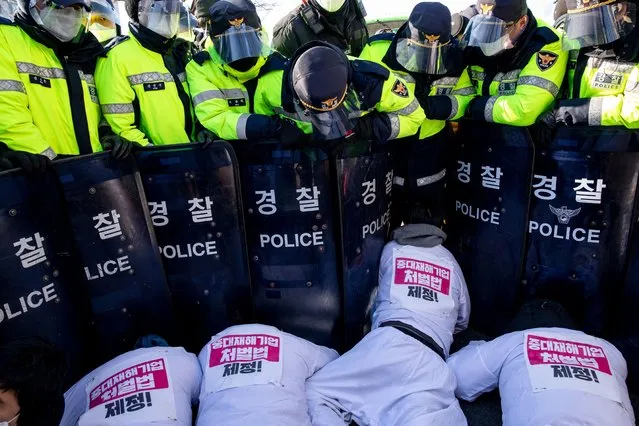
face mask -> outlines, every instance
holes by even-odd
[[[20,414],[18,412],[18,414],[11,419],[12,420],[6,421],[0,421],[0,426],[10,426],[10,425],[14,420],[18,418]]]
[[[118,35],[116,29],[106,27],[100,24],[93,24],[88,30],[97,38],[99,42],[104,42],[112,39]]]
[[[336,12],[343,7],[343,6],[346,2],[346,0],[317,0],[317,4],[324,10],[327,12],[332,13]]]
[[[30,8],[30,13],[38,25],[39,25],[56,38],[63,42],[67,42],[71,41],[77,37],[82,29],[87,24],[88,12],[83,8],[75,9],[72,7],[56,8],[58,7],[46,6],[43,10],[39,10],[35,5]]]

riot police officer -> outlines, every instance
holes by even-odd
[[[416,5],[407,22],[394,34],[381,34],[370,38],[360,58],[373,60],[384,65],[405,79],[425,112],[426,117],[417,136],[400,141],[395,144],[394,185],[393,206],[396,211],[392,216],[401,224],[402,213],[410,210],[409,202],[418,202],[427,206],[434,220],[442,219],[441,208],[447,165],[447,146],[452,135],[446,120],[457,120],[464,115],[467,105],[475,94],[475,90],[464,67],[460,49],[451,34],[451,14],[447,7],[438,2],[423,2]]]
[[[516,126],[530,126],[544,113],[549,110],[559,92],[566,69],[568,57],[566,52],[562,51],[560,37],[555,30],[535,18],[528,8],[525,0],[478,0],[477,7],[479,14],[471,18],[464,40],[471,79],[477,90],[477,96],[468,107],[467,113],[472,119]]]
[[[100,108],[93,76],[96,58],[105,51],[94,36],[86,32],[90,7],[90,0],[21,0],[20,9],[16,15],[14,24],[6,23],[0,25],[0,138],[3,150],[4,166],[24,167],[26,171],[45,168],[49,160],[61,155],[87,154],[102,150],[98,128],[100,120]]]
[[[295,124],[288,120],[284,120],[273,114],[269,115],[255,113],[255,92],[261,70],[269,58],[269,49],[265,42],[265,34],[253,3],[249,0],[222,0],[215,3],[209,11],[208,31],[212,38],[212,45],[207,51],[199,52],[187,66],[187,76],[193,98],[193,103],[197,117],[204,127],[218,137],[228,140],[247,140],[278,139],[282,142],[298,142],[304,139],[304,134]]]
[[[112,47],[107,57],[99,59],[96,74],[96,81],[104,116],[115,134],[143,146],[188,143],[195,134],[194,120],[184,66],[189,60],[189,49],[181,48],[183,44],[175,44],[179,26],[181,0],[126,0],[125,7],[131,20],[129,24],[130,36]]]
[[[564,47],[570,50],[570,60],[565,85],[566,90],[565,99],[559,100],[554,116],[559,125],[617,126],[624,126],[629,129],[639,129],[639,32],[636,26],[636,0],[614,1],[593,1],[586,3],[579,0],[566,0],[567,12],[565,19]]]
[[[314,140],[340,142],[356,135],[358,139],[383,144],[390,140],[415,135],[424,119],[424,113],[405,81],[381,65],[365,60],[351,60],[338,48],[328,43],[317,41],[308,43],[298,50],[290,62],[284,63],[283,70],[274,70],[260,78],[260,87],[281,87],[279,91],[269,91],[271,97],[259,93],[258,98],[264,101],[260,108],[273,109],[276,113],[310,123]],[[280,81],[279,85],[269,82]]]
[[[366,42],[368,35],[365,19],[365,14],[362,3],[357,0],[303,0],[301,5],[279,21],[275,26],[273,32],[273,48],[286,57],[292,57],[296,50],[309,41],[325,41],[337,46],[348,54],[354,56],[359,56]]]

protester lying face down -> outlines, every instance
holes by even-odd
[[[467,289],[460,267],[448,250],[441,245],[447,235],[437,227],[427,223],[430,218],[425,209],[415,207],[408,224],[394,231],[392,241],[386,245],[382,254],[379,276],[379,289],[374,303],[372,315],[372,330],[352,349],[317,372],[307,383],[309,410],[313,423],[320,425],[342,425],[352,420],[361,425],[466,425],[466,419],[454,395],[455,378],[445,363],[454,334],[467,328],[470,312],[470,303]]]
[[[64,410],[63,383],[67,367],[64,354],[53,345],[39,338],[34,338],[6,343],[0,346],[0,423],[9,426],[58,426]]]
[[[203,426],[222,424],[226,426],[273,425],[310,426],[305,388],[306,380],[338,355],[336,351],[307,341],[269,326],[257,324],[250,324],[230,327],[212,337],[211,341],[203,348],[199,356],[200,363],[204,373],[200,395],[200,402],[196,425]]]
[[[70,388],[64,395],[66,406],[60,426],[126,426],[159,425],[192,426],[192,407],[197,401],[197,396],[201,380],[201,371],[194,354],[186,352],[182,347],[169,347],[163,339],[157,336],[150,335],[138,339],[137,349],[119,356],[92,371]]]
[[[574,329],[572,320],[561,305],[552,301],[534,300],[525,304],[508,328],[510,332],[489,342],[475,340],[447,360],[457,379],[456,397],[472,402],[482,394],[500,388],[503,426],[522,426],[548,424],[577,425],[601,425],[630,426],[635,424],[634,414],[629,398],[625,381],[627,374],[626,362],[619,351],[609,342]]]

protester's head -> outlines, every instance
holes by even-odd
[[[533,299],[523,304],[521,308],[515,317],[507,327],[506,332],[522,331],[534,328],[539,328],[556,327],[570,329],[575,329],[575,324],[565,308],[560,304],[551,300],[539,299]]]
[[[313,126],[313,137],[318,140],[333,140],[348,136],[353,131],[355,123],[353,113],[359,109],[359,102],[357,97],[350,88],[351,68],[349,60],[345,54],[338,48],[328,43],[317,41],[302,46],[291,59],[292,67],[289,83],[293,90],[297,108],[299,113],[309,118]]]
[[[515,47],[527,27],[529,21],[526,0],[478,0],[476,7],[478,14],[471,19],[463,39],[465,45],[479,47],[485,56],[495,56]]]
[[[247,73],[264,63],[265,57],[269,55],[268,41],[254,4],[249,0],[221,0],[214,3],[209,10],[208,23],[208,30],[216,53],[227,66],[240,73]]]
[[[125,5],[127,13],[131,20],[138,23],[143,27],[162,37],[169,39],[173,38],[177,35],[179,30],[180,12],[182,5],[182,0],[125,0]]]
[[[55,346],[40,339],[35,338],[7,343],[0,346],[0,423],[7,422],[9,426],[58,426],[64,410],[64,395],[63,382],[66,371],[65,356]]]
[[[105,42],[117,36],[117,29],[120,24],[118,12],[116,10],[114,4],[111,0],[91,0],[91,11],[89,23],[89,31],[94,34],[98,41]]]
[[[37,25],[56,39],[62,42],[76,42],[82,39],[82,36],[86,33],[88,26],[89,13],[91,8],[91,0],[22,0],[21,6],[25,11],[29,13]]]
[[[414,7],[407,22],[398,32],[396,39],[395,55],[399,64],[409,72],[433,75],[444,74],[454,68],[457,62],[455,52],[458,46],[452,43],[451,30],[451,15],[449,9],[441,3],[435,2],[421,2]]]
[[[604,46],[621,39],[632,33],[636,25],[636,1],[584,0],[565,0],[567,11],[564,27],[563,45],[565,49],[572,50],[593,46]]]
[[[443,223],[443,212],[438,208],[430,208],[419,202],[412,202],[407,208],[403,218],[404,225],[413,224],[423,224],[432,225],[437,227],[441,227]]]

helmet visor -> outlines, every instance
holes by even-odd
[[[630,33],[636,25],[636,4],[628,2],[605,2],[581,9],[568,10],[565,20],[564,28],[565,32],[561,42],[565,50],[576,50],[585,47],[606,45],[622,38]]]
[[[213,44],[215,49],[225,63],[229,64],[242,59],[268,56],[269,50],[264,32],[260,29],[253,28],[244,24],[238,26],[234,26],[228,29],[223,33],[213,37]]]
[[[349,135],[355,127],[356,121],[359,115],[359,102],[356,96],[351,90],[347,90],[341,103],[336,100],[329,100],[337,105],[332,107],[332,109],[324,111],[317,110],[303,104],[302,105],[296,104],[296,108],[298,108],[298,114],[303,117],[307,117],[311,123],[313,128],[313,139],[318,140],[333,140],[343,138]]]
[[[179,25],[181,2],[180,0],[141,0],[139,4],[138,17],[140,24],[155,33],[167,38],[172,38],[178,33]]]
[[[462,45],[465,46],[479,47],[486,56],[493,56],[513,47],[510,35],[515,26],[515,22],[506,22],[496,17],[489,15],[476,15],[469,21],[469,25],[463,37]]]
[[[117,31],[116,26],[120,25],[119,16],[113,7],[107,0],[93,0],[91,4],[92,8],[89,19],[89,31],[95,35],[97,39],[101,42],[109,40],[113,38],[117,35]]]
[[[452,45],[450,40],[444,43],[437,41],[432,42],[409,39],[399,39],[396,48],[396,58],[399,64],[403,66],[407,71],[419,73],[432,74],[445,74],[449,68],[451,49]]]

